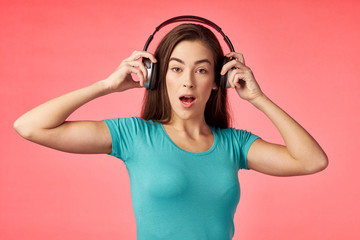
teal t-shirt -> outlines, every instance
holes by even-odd
[[[169,137],[160,123],[144,120],[136,117],[105,120],[111,134],[112,142],[112,155],[123,160],[129,173],[132,201],[137,227],[137,240],[157,240],[161,239],[184,240],[227,240],[232,239],[234,232],[233,218],[240,196],[240,190],[238,178],[238,169],[247,169],[247,153],[250,146],[258,137],[246,131],[229,128],[225,129],[211,128],[214,135],[214,141],[212,147],[205,152],[195,153],[186,151],[178,147]]]

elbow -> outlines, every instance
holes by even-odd
[[[328,163],[329,164],[327,155],[324,153],[323,152],[322,156],[317,157],[312,160],[310,164],[306,167],[306,174],[312,174],[317,173],[324,170],[328,167]]]
[[[30,140],[32,136],[32,132],[31,127],[26,124],[19,118],[14,122],[13,126],[16,132],[22,137],[28,140]]]
[[[13,123],[13,127],[16,132],[21,135],[22,130],[21,127],[21,123],[19,119],[18,119]]]

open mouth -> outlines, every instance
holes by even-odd
[[[182,96],[179,98],[182,103],[187,104],[191,104],[195,99],[194,97],[190,96]]]

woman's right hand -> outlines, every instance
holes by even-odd
[[[110,153],[112,149],[112,143],[110,134],[104,121],[65,121],[74,111],[88,102],[112,92],[121,91],[131,88],[142,87],[146,78],[147,72],[142,62],[138,61],[141,57],[148,58],[152,61],[156,61],[155,57],[150,53],[143,51],[135,51],[131,56],[123,61],[120,65],[107,79],[96,82],[91,85],[68,93],[48,101],[27,112],[14,122],[14,129],[23,137],[33,142],[58,150],[75,153]],[[139,82],[134,81],[131,74],[135,74],[139,77]]]
[[[131,56],[123,60],[119,66],[109,77],[105,79],[108,89],[113,92],[119,92],[127,90],[127,89],[144,87],[144,83],[147,78],[147,71],[142,61],[138,60],[142,58],[147,58],[151,60],[151,61],[155,63],[156,59],[151,53],[144,51],[134,51]],[[137,74],[139,81],[135,81],[132,76],[132,74]]]

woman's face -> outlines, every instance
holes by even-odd
[[[216,88],[214,66],[214,60],[212,52],[205,44],[200,41],[181,41],[174,49],[170,57],[166,77],[167,90],[172,110],[172,120],[179,118],[184,120],[191,119],[203,119],[206,104],[208,100],[212,90]]]

